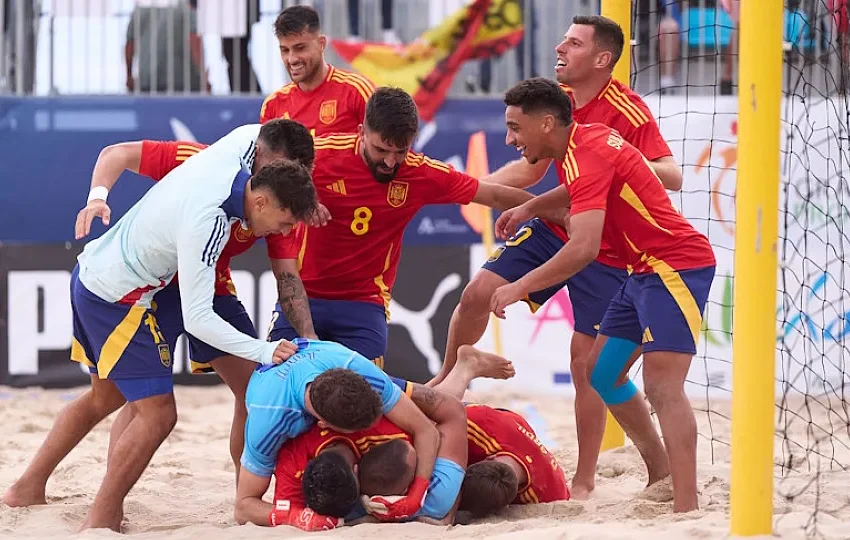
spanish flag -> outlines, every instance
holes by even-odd
[[[520,41],[523,33],[522,10],[518,0],[475,0],[467,6],[456,11],[439,25],[423,34],[413,43],[401,46],[395,46],[382,43],[351,43],[332,39],[332,46],[342,58],[351,64],[352,68],[371,80],[377,86],[391,85],[402,88],[414,97],[423,120],[430,121],[440,107],[457,72],[464,62],[471,59],[483,59],[502,54]]]

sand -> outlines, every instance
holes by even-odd
[[[422,524],[360,525],[311,536],[373,539],[486,538],[520,540],[590,539],[597,540],[620,538],[663,540],[727,538],[729,527],[729,403],[712,402],[712,413],[698,412],[700,511],[674,516],[670,503],[657,503],[637,498],[646,480],[643,465],[633,445],[610,451],[601,455],[596,492],[591,500],[510,507],[504,514],[467,525],[440,527]],[[274,529],[236,525],[232,516],[234,472],[227,448],[232,400],[226,387],[177,388],[179,421],[126,501],[124,532],[146,538],[222,540],[226,539],[285,537],[307,534],[288,527]],[[850,465],[850,439],[838,416],[819,409],[811,413],[817,425],[826,426],[833,434],[819,450],[831,458],[818,458],[797,448],[791,460],[782,448],[796,448],[777,437],[777,462],[789,461],[802,471],[808,463],[825,469],[831,462],[835,471],[796,472],[780,480],[781,467],[776,466],[774,533],[783,538],[804,538],[811,532],[830,539],[850,539],[850,473],[839,470],[836,464]],[[0,504],[0,537],[36,539],[74,536],[104,475],[108,432],[112,417],[101,423],[59,467],[48,485],[48,505],[19,509]],[[24,469],[63,405],[84,390],[0,389],[0,413],[4,419],[0,453],[0,489],[5,489]],[[544,442],[550,443],[569,478],[573,472],[576,456],[572,402],[564,397],[520,395],[491,390],[467,396],[488,404],[508,406],[527,415]],[[805,448],[807,422],[798,420],[791,425],[789,438]],[[101,530],[84,532],[74,538],[118,537],[115,533]]]

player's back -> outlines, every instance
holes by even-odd
[[[353,433],[341,434],[355,446],[360,455],[377,445],[393,440],[400,439],[413,443],[412,437],[385,417],[383,415],[373,426]]]
[[[80,256],[80,279],[88,289],[107,301],[118,301],[131,295],[133,300],[148,301],[152,293],[169,282],[177,271],[177,251],[178,235],[185,233],[184,217],[209,213],[220,216],[220,234],[210,237],[210,244],[224,241],[230,230],[230,223],[220,206],[230,195],[233,182],[238,171],[248,174],[253,158],[254,143],[259,130],[259,125],[239,127],[205,150],[194,155],[159,181],[120,219],[103,235],[87,244]]]
[[[621,82],[612,78],[590,102],[573,110],[573,120],[581,124],[600,123],[615,129],[631,144],[637,148],[651,161],[663,157],[672,156],[672,152],[664,139],[652,114],[647,105],[639,95]],[[572,91],[567,86],[560,85],[572,98]]]
[[[313,136],[320,136],[332,133],[354,133],[365,118],[365,105],[374,90],[372,83],[361,75],[337,68],[329,65],[328,74],[320,85],[312,91],[304,92],[296,83],[289,83],[268,96],[261,107],[260,122],[264,123],[275,118],[283,118],[296,120],[308,128]]]
[[[528,485],[517,494],[514,504],[531,504],[561,500],[568,500],[570,496],[563,472],[555,458],[538,439],[534,431],[524,418],[513,411],[470,403],[466,407],[469,466],[495,455],[508,455],[512,457],[524,467],[528,476]]]
[[[607,196],[607,207],[604,236],[619,256],[625,258],[636,272],[648,272],[655,263],[664,263],[678,270],[715,265],[712,249],[706,237],[694,228],[672,203],[663,185],[644,155],[624,139],[622,135],[610,127],[600,124],[575,124],[563,167],[568,187],[588,172],[611,167],[610,186]]]

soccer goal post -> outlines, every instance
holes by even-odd
[[[772,531],[774,413],[775,408],[777,257],[780,179],[780,125],[783,54],[783,2],[758,2],[744,1],[740,4],[738,126],[738,179],[736,189],[736,221],[734,277],[731,478],[731,535],[736,536],[770,535]]]

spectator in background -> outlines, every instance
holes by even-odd
[[[4,0],[2,8],[2,25],[0,25],[0,37],[4,42],[0,48],[4,53],[6,57],[0,59],[0,87],[16,93],[32,94],[34,89],[36,58],[36,49],[40,11],[40,0]],[[23,50],[18,49],[18,31],[23,35]],[[22,85],[18,87],[18,69],[21,73]]]
[[[199,34],[204,35],[215,35],[221,38],[222,52],[228,67],[228,76],[232,93],[243,92],[257,93],[261,90],[248,53],[253,23],[259,22],[259,0],[194,0],[197,4]]]
[[[677,84],[675,72],[679,57],[681,36],[679,22],[681,15],[679,0],[659,0],[662,18],[659,23],[658,32],[658,37],[660,68],[660,88],[663,93]]]
[[[732,20],[733,26],[728,46],[724,48],[721,56],[722,70],[720,84],[720,91],[721,95],[732,95],[734,86],[735,58],[738,52],[740,5],[740,0],[719,0],[719,3],[723,10],[727,12]]]
[[[381,7],[382,31],[381,41],[390,44],[400,44],[400,39],[393,27],[393,0],[380,0]],[[348,8],[350,37],[356,39],[360,38],[359,24],[360,20],[360,0],[348,0],[347,4]]]
[[[201,72],[205,73],[202,41],[197,33],[195,11],[189,4],[181,0],[138,0],[132,14],[128,27],[125,49],[126,85],[129,92],[138,91],[145,93],[186,92],[200,92],[202,88]],[[133,59],[138,58],[138,82],[133,76]],[[204,87],[209,91],[208,81]]]

